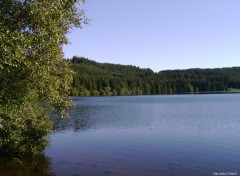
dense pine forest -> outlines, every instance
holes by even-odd
[[[161,71],[157,73],[154,72],[150,69],[145,69],[129,65],[125,65],[104,63],[100,63],[81,57],[74,57],[68,60],[70,63],[75,73],[72,86],[71,95],[74,96],[87,96],[112,95],[116,96],[119,95],[147,95],[170,94],[193,93],[222,92],[234,92],[240,90],[240,67],[212,69],[198,69],[198,68],[183,70],[171,70]]]

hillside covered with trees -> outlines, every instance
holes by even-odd
[[[150,69],[145,69],[129,65],[125,65],[104,63],[100,63],[81,57],[74,57],[67,61],[69,61],[75,73],[72,86],[71,95],[74,96],[87,96],[110,95],[150,95],[167,94],[190,93],[213,92],[224,92],[238,90],[240,87],[240,67],[212,69],[198,69],[198,68],[183,70],[171,70],[161,71],[157,73],[154,72]]]

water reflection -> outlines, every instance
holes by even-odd
[[[69,112],[70,115],[69,118],[62,118],[55,114],[50,117],[50,119],[54,122],[53,125],[53,131],[56,132],[67,130],[74,130],[75,132],[81,130],[85,130],[89,129],[91,125],[90,114],[86,113],[92,111],[87,107],[75,107],[77,108]]]
[[[53,158],[53,164],[52,169],[58,176],[65,175],[82,175],[86,176],[91,175],[103,176],[112,175],[137,175],[141,176],[150,175],[166,175],[170,176],[181,175],[200,175],[212,175],[216,172],[239,172],[240,159],[240,142],[239,138],[240,130],[240,95],[189,95],[185,96],[155,96],[133,97],[94,97],[74,99],[74,102],[77,106],[75,110],[70,111],[70,118],[66,120],[58,117],[51,117],[55,123],[55,133],[51,134],[50,138],[52,142],[51,147],[46,150],[45,154]]]
[[[0,157],[0,175],[3,176],[55,176],[55,175],[51,170],[52,163],[50,158],[46,157],[42,154],[42,155],[27,157],[23,159],[11,158],[6,158]]]
[[[77,107],[73,110],[69,112],[70,116],[68,119],[59,118],[57,115],[52,115],[51,119],[54,123],[54,128],[52,129],[56,132],[67,130],[74,130],[75,132],[80,131],[85,131],[91,129],[91,130],[111,128],[118,128],[124,129],[131,128],[139,126],[149,125],[153,120],[151,115],[152,111],[143,110],[149,107],[145,104],[144,107],[134,104],[127,104],[129,105],[124,104],[90,105],[92,106],[77,104]]]

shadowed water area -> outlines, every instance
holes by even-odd
[[[45,151],[45,155],[41,156],[41,160],[37,159],[33,159],[28,162],[22,161],[22,166],[15,163],[15,167],[24,170],[28,173],[34,173],[36,162],[38,166],[35,171],[43,175],[54,175],[90,176],[88,175],[106,176],[111,175],[115,176],[130,175],[147,176],[196,175],[211,175],[230,172],[234,174],[240,173],[240,94],[220,94],[218,95],[189,95],[155,96],[117,97],[88,97],[72,98],[77,107],[70,112],[70,118],[65,120],[54,117],[51,117],[55,123],[53,132],[50,136],[51,146]],[[15,175],[12,168],[13,162],[6,162],[2,159],[0,162],[0,175]]]

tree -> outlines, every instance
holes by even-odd
[[[51,123],[48,118],[49,113],[58,110],[62,115],[66,114],[66,109],[72,106],[71,100],[68,97],[72,79],[73,72],[70,68],[69,63],[63,60],[62,45],[68,43],[66,35],[72,27],[81,27],[82,24],[87,22],[84,12],[77,9],[77,3],[82,10],[85,0],[1,0],[0,3],[0,153],[8,155],[36,154],[42,151],[47,145],[46,135],[51,131]]]
[[[240,90],[240,67],[216,69],[195,69],[162,71],[158,73],[155,73],[148,69],[140,69],[139,67],[131,66],[126,66],[118,64],[99,63],[82,57],[73,57],[73,59],[68,60],[72,65],[72,67],[76,73],[74,79],[72,86],[72,95],[77,95],[76,87],[78,91],[80,86],[85,87],[93,95],[128,95],[159,94],[167,94],[188,93],[210,91],[222,91],[227,90],[231,87],[235,88],[234,90]],[[110,87],[111,92],[107,91],[104,87]],[[96,90],[96,94],[93,92]]]

